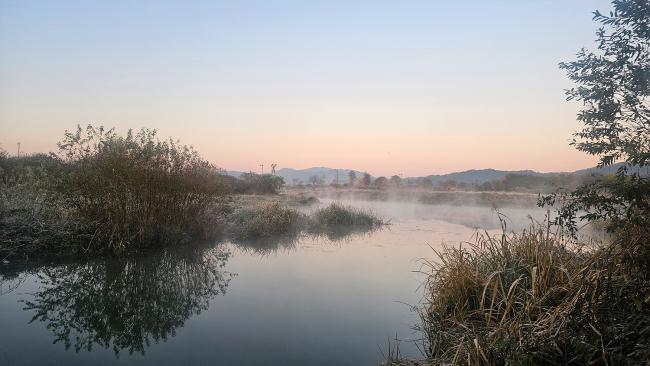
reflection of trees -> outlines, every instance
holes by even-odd
[[[94,344],[107,348],[112,347],[117,357],[120,350],[143,353],[152,341],[157,343],[175,335],[176,328],[183,325],[188,318],[208,308],[209,300],[214,296],[225,293],[231,275],[223,269],[230,254],[221,250],[188,246],[181,248],[169,249],[144,257],[111,260],[80,264],[63,265],[42,270],[37,273],[43,284],[32,301],[25,301],[25,310],[35,311],[34,319],[47,323],[47,327],[54,333],[55,342],[64,342],[66,349],[73,345],[76,351],[83,349],[90,351]]]

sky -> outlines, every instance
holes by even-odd
[[[257,171],[260,164],[297,168],[321,166],[362,170],[377,175],[415,176],[484,168],[514,170],[569,171],[592,166],[597,160],[568,146],[572,132],[579,127],[575,117],[580,105],[565,101],[564,90],[572,85],[556,64],[572,60],[581,47],[594,48],[596,24],[591,20],[593,10],[610,10],[608,1],[583,0],[425,1],[270,1],[12,1],[0,0],[0,146],[13,155],[20,141],[23,153],[54,151],[65,130],[90,123],[116,128],[119,132],[144,127],[156,129],[161,137],[172,137],[194,147],[213,164],[230,170]]]

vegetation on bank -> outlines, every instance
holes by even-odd
[[[430,263],[432,271],[426,285],[426,304],[421,312],[422,323],[421,328],[427,339],[427,354],[430,364],[496,365],[505,364],[618,364],[641,364],[650,358],[650,312],[647,265],[649,232],[637,229],[608,245],[596,249],[578,246],[567,236],[536,226],[521,233],[505,235],[497,238],[479,234],[475,242],[458,247],[448,247],[437,253],[440,259]]]
[[[56,154],[12,157],[0,152],[0,260],[26,260],[36,257],[69,256],[88,256],[137,252],[156,246],[165,246],[192,241],[213,240],[225,236],[237,240],[249,240],[299,234],[305,232],[320,234],[337,226],[343,230],[353,228],[366,230],[379,224],[380,220],[357,210],[336,205],[329,210],[330,214],[311,217],[299,212],[296,208],[309,206],[320,202],[315,197],[303,195],[277,195],[283,184],[282,177],[247,173],[238,178],[227,176],[205,160],[192,148],[171,140],[159,140],[154,130],[129,131],[125,136],[98,126],[65,133]]]
[[[283,185],[282,178],[252,174],[248,174],[240,179],[225,176],[220,170],[205,160],[190,146],[182,145],[175,140],[159,140],[154,130],[143,129],[137,132],[129,131],[123,136],[111,129],[89,126],[65,133],[56,153],[16,157],[9,156],[4,152],[0,153],[0,259],[16,258],[27,259],[34,256],[91,255],[139,251],[152,246],[160,246],[192,240],[205,240],[217,237],[223,231],[224,215],[224,197],[232,191],[274,193]]]
[[[374,228],[387,223],[370,212],[349,206],[345,206],[338,203],[333,203],[317,210],[312,214],[310,224],[310,230],[314,232],[324,232],[338,228],[345,227],[353,227]]]

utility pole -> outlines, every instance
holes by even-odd
[[[261,174],[264,174],[264,170],[263,169],[264,165],[262,164],[260,164],[261,170]]]
[[[17,144],[17,156],[19,159],[20,155],[20,150],[21,144],[19,141]]]

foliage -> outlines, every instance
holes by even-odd
[[[390,181],[391,185],[396,186],[396,187],[401,185],[402,183],[402,179],[401,177],[397,175],[394,175],[390,177]]]
[[[203,230],[195,224],[209,205],[225,192],[226,188],[216,168],[201,158],[195,150],[172,140],[162,141],[157,139],[155,130],[143,129],[136,133],[129,130],[125,136],[120,136],[113,130],[88,126],[85,130],[80,127],[74,132],[66,132],[64,138],[59,144],[59,156],[65,163],[67,173],[59,189],[68,205],[73,208],[82,220],[97,227],[98,242],[102,243],[98,250],[118,251],[176,240],[192,231],[199,233]]]
[[[306,219],[304,215],[293,209],[282,206],[279,202],[275,201],[261,203],[253,207],[242,207],[235,210],[232,214],[228,216],[228,233],[236,240],[243,240],[295,233],[300,231]]]
[[[647,297],[648,276],[645,265],[630,259],[628,246],[633,243],[641,251],[649,238],[647,229],[638,228],[611,244],[593,251],[583,250],[560,233],[551,232],[548,228],[533,227],[519,234],[504,234],[497,238],[479,234],[475,242],[458,247],[448,247],[437,253],[441,259],[436,263],[427,263],[433,269],[426,285],[428,303],[422,311],[422,330],[427,337],[427,354],[432,364],[478,365],[531,364],[565,364],[569,365],[600,364],[634,365],[643,363],[650,355],[650,302]]]
[[[203,159],[191,148],[170,140],[161,142],[155,138],[155,131],[145,130],[121,136],[109,129],[89,127],[66,133],[59,145],[59,153],[48,155],[41,154],[19,157],[0,156],[0,259],[12,256],[56,255],[87,254],[136,250],[148,246],[176,242],[190,236],[197,237],[217,234],[216,224],[219,218],[218,199],[228,190],[218,170]]]
[[[351,170],[351,171],[348,172],[348,175],[349,185],[353,186],[355,183],[357,178],[356,173],[356,172]]]
[[[564,225],[572,232],[576,231],[577,218],[593,221],[605,220],[610,231],[620,230],[627,220],[647,224],[650,216],[650,182],[647,176],[642,176],[637,170],[647,166],[650,155],[650,2],[642,0],[614,0],[614,10],[608,16],[596,11],[593,18],[603,26],[597,32],[598,52],[579,51],[576,61],[559,64],[577,86],[567,91],[567,99],[581,101],[583,107],[578,116],[583,128],[575,133],[573,143],[577,149],[599,157],[599,166],[610,165],[622,159],[625,163],[613,179],[600,180],[583,186],[569,194],[561,193],[543,198],[539,204],[553,204],[559,200],[563,205],[556,223]]]
[[[373,184],[373,186],[380,188],[385,188],[388,186],[389,182],[387,178],[382,176],[381,176],[377,178],[376,178],[372,184]]]
[[[338,203],[333,203],[325,207],[316,210],[311,217],[311,230],[324,230],[349,226],[366,227],[370,228],[382,225],[384,222],[373,214],[369,212],[349,206],[345,206]]]
[[[238,178],[232,178],[232,190],[236,193],[273,194],[277,194],[284,184],[284,179],[281,177],[269,174],[258,174],[251,172],[249,173],[244,173]]]
[[[367,173],[363,173],[362,177],[360,181],[360,185],[368,187],[371,183],[372,179],[369,173],[365,172]]]

